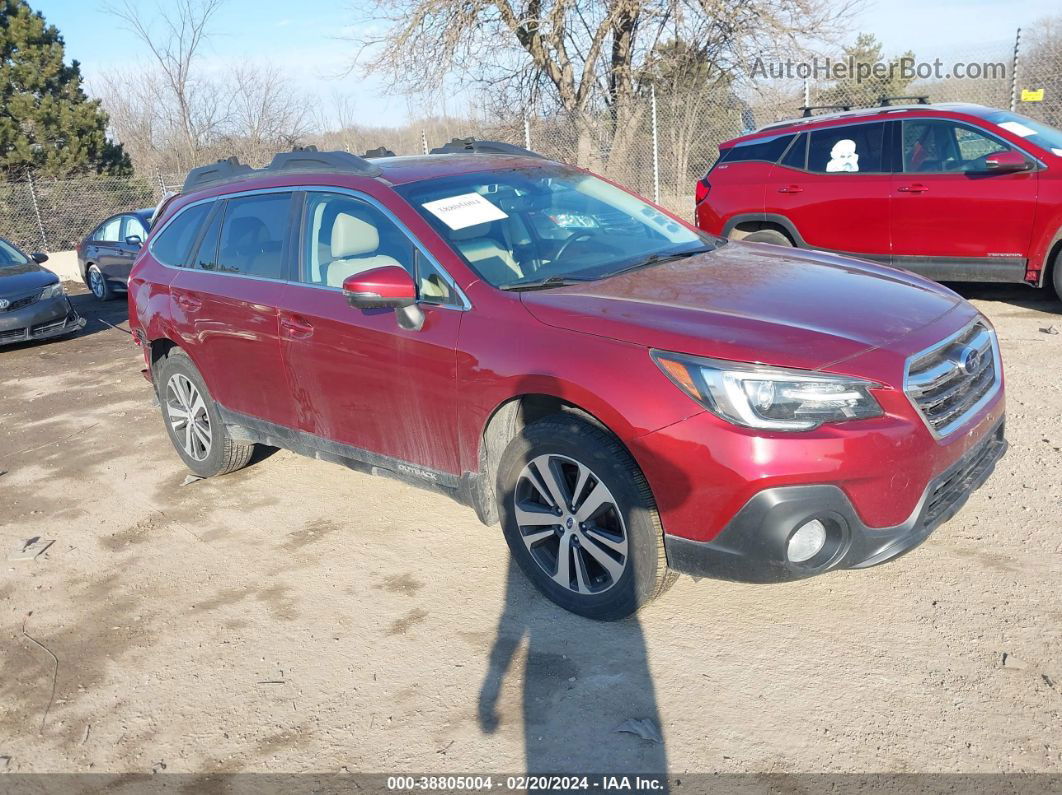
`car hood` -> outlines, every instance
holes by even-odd
[[[535,318],[549,325],[651,347],[704,356],[817,370],[898,340],[955,310],[969,305],[954,292],[914,274],[822,252],[794,250],[760,244],[728,243],[713,251],[589,283],[520,294],[525,305]]]
[[[22,265],[0,266],[0,297],[6,297],[19,296],[58,281],[58,277],[52,272],[33,262],[30,262]]]

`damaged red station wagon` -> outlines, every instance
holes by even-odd
[[[199,476],[221,475],[248,464],[254,444],[279,446],[363,470],[389,474],[445,491],[502,529],[516,561],[542,592],[566,609],[601,620],[625,617],[667,588],[676,573],[769,583],[882,563],[916,546],[959,509],[1005,451],[1003,376],[996,336],[989,322],[956,293],[915,275],[833,255],[718,239],[602,178],[505,144],[464,140],[425,156],[361,158],[347,153],[306,151],[278,154],[268,168],[255,170],[231,160],[192,171],[181,194],[164,207],[129,277],[130,322],[160,401],[167,433],[185,464]]]

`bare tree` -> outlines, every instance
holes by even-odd
[[[197,78],[195,67],[203,45],[209,34],[210,21],[223,5],[224,0],[177,0],[156,6],[154,23],[148,21],[144,13],[144,5],[133,0],[120,0],[103,6],[107,11],[122,21],[148,48],[156,62],[165,86],[174,101],[165,105],[175,111],[175,123],[182,133],[184,146],[189,157],[193,159],[205,136],[209,135],[218,121],[219,102],[216,87]]]
[[[808,44],[832,37],[860,0],[575,0],[372,0],[360,30],[370,31],[355,39],[359,48],[354,63],[366,71],[390,76],[395,87],[421,90],[441,86],[447,78],[479,86],[503,96],[503,103],[560,109],[583,125],[579,138],[579,160],[585,163],[590,154],[592,132],[586,120],[593,113],[606,113],[610,138],[602,144],[612,158],[625,150],[625,140],[637,128],[643,103],[634,99],[644,92],[660,43],[673,38],[695,47],[701,60],[723,74],[743,72],[752,56],[804,51]]]

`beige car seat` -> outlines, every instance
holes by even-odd
[[[485,236],[490,228],[490,222],[467,227],[450,232],[450,238],[465,257],[486,280],[494,284],[504,284],[523,277],[522,270],[509,251],[503,248],[494,240]]]
[[[376,227],[352,215],[342,212],[337,215],[332,227],[330,261],[327,267],[327,285],[334,287],[341,287],[344,281],[351,276],[376,268],[392,265],[402,267],[400,263],[391,256],[376,254],[379,247],[379,234]]]

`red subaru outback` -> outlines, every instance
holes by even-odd
[[[996,337],[988,321],[955,293],[917,276],[828,254],[730,242],[707,235],[643,199],[589,173],[505,145],[479,142],[448,145],[440,155],[364,159],[345,153],[281,153],[261,171],[229,161],[192,172],[181,195],[164,208],[129,276],[131,326],[160,400],[166,431],[186,466],[206,477],[245,466],[258,443],[426,484],[472,506],[485,523],[500,522],[513,555],[543,593],[570,611],[605,620],[626,616],[667,587],[674,572],[758,582],[780,581],[885,562],[918,545],[984,481],[1005,449],[1003,377]]]
[[[768,126],[720,145],[720,158],[697,186],[696,222],[701,229],[724,236],[849,254],[906,269],[942,281],[994,281],[1052,285],[1062,297],[1062,292],[1062,192],[1062,131],[1013,113],[975,105],[937,104],[878,108],[807,117]]]

